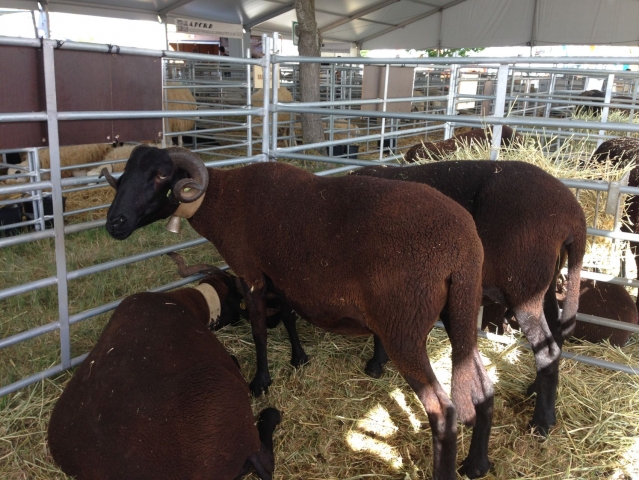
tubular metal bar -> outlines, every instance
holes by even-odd
[[[584,322],[613,328],[621,330],[629,331],[635,333],[639,333],[639,325],[631,324],[617,320],[614,320],[582,313],[577,313],[576,319]]]
[[[508,77],[509,65],[500,65],[498,73],[495,102],[494,103],[494,116],[501,118],[504,117]],[[498,160],[501,146],[502,129],[502,125],[495,125],[493,128],[491,147],[490,160]]]
[[[43,40],[43,56],[48,132],[51,170],[52,197],[54,224],[55,251],[60,331],[61,363],[64,368],[71,368],[71,348],[69,322],[67,273],[66,260],[62,196],[60,151],[58,131],[56,87],[55,78],[54,51],[55,41],[49,40]]]
[[[66,278],[70,280],[81,278],[88,275],[105,271],[115,267],[131,264],[180,249],[192,247],[208,242],[204,237],[186,242],[123,258],[109,262],[100,264],[69,272]],[[0,300],[38,289],[57,284],[56,277],[50,277],[48,278],[39,280],[0,291]],[[104,220],[98,222],[104,223]]]
[[[188,111],[184,110],[168,111],[159,110],[107,112],[59,112],[58,119],[62,121],[79,120],[97,120],[120,119],[143,119],[164,117],[169,118],[196,117],[217,117],[232,116],[259,115],[263,115],[263,108],[257,108],[251,109],[242,108],[238,109],[212,110],[196,110]]]
[[[611,100],[613,87],[614,87],[614,73],[608,74],[608,76],[604,102],[608,104]],[[608,118],[610,107],[608,106],[603,106],[600,120],[602,124],[606,124]],[[604,140],[600,137],[597,142],[597,147],[599,147]],[[605,130],[603,128],[598,132],[600,136],[605,135]]]
[[[623,286],[628,287],[639,288],[639,280],[629,279],[622,277],[616,277],[612,275],[603,274],[594,272],[586,271],[581,271],[581,278],[590,279]]]
[[[293,153],[278,153],[278,158],[294,159],[328,163],[340,164],[358,166],[369,166],[382,164],[383,162],[367,160],[357,160],[345,158],[310,155]],[[393,160],[401,158],[401,155],[384,157],[385,160]]]
[[[262,120],[262,161],[267,161],[270,159],[269,154],[269,108],[271,108],[270,103],[270,89],[268,88],[271,77],[270,78],[271,58],[271,39],[264,34],[263,33],[262,39],[265,55],[264,54],[265,63],[263,70],[263,98],[262,103],[263,107]]]
[[[8,385],[0,388],[0,397],[8,394],[50,377],[63,373],[66,369],[77,366],[79,364],[89,355],[87,353],[69,360],[70,364],[67,368],[60,364],[38,373]]]
[[[433,114],[364,111],[311,108],[289,104],[280,104],[279,111],[298,113],[318,113],[323,115],[334,114],[345,116],[376,118],[395,118],[403,120],[422,120],[459,123],[460,116]],[[483,117],[470,115],[464,117],[463,122],[481,126],[486,124],[499,125],[516,125],[536,127],[573,128],[582,129],[599,129],[599,122],[593,121],[547,119],[549,118],[509,117],[502,118],[491,116]],[[639,125],[635,124],[615,123],[607,123],[606,130],[639,132]]]
[[[505,57],[501,58],[487,57],[435,57],[411,58],[409,62],[405,59],[389,58],[343,57],[322,57],[321,62],[329,64],[336,63],[340,64],[379,65],[390,64],[404,66],[435,65],[449,65],[453,63],[466,66],[496,66],[503,64],[525,65],[530,64],[565,64],[568,57]],[[629,64],[634,65],[639,63],[637,57],[570,57],[570,63],[591,65],[602,64]],[[273,55],[273,62],[282,63],[317,63],[317,58],[313,57]],[[575,68],[574,74],[584,75],[584,69]],[[517,69],[526,67],[517,67]]]
[[[264,81],[265,89],[266,91],[268,84],[267,79],[272,78],[271,86],[272,92],[272,104],[278,104],[278,97],[279,63],[274,63],[271,65],[272,73],[271,77],[266,77]],[[276,109],[272,109],[272,118],[271,125],[272,129],[271,136],[272,145],[271,148],[273,151],[277,149],[278,133],[278,113]],[[278,33],[274,33],[272,42],[272,45],[274,52],[277,47],[279,38]]]

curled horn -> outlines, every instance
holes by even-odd
[[[176,252],[169,252],[167,255],[177,264],[178,270],[178,274],[183,278],[185,278],[197,274],[202,273],[207,275],[219,272],[222,272],[222,270],[212,265],[204,264],[198,264],[190,266],[187,266],[182,256]]]
[[[103,167],[98,177],[99,178],[100,178],[104,176],[111,187],[117,190],[117,182],[116,180],[111,174],[106,167],[104,169]]]
[[[198,155],[186,149],[178,147],[167,148],[167,152],[173,161],[176,167],[185,170],[191,178],[182,179],[178,181],[173,189],[174,196],[181,202],[186,203],[190,203],[196,200],[204,194],[208,186],[208,171],[204,164]]]

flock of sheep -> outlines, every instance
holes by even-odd
[[[477,318],[484,305],[483,327],[502,332],[508,324],[520,328],[533,349],[537,375],[528,392],[537,394],[531,426],[544,436],[553,428],[562,343],[574,333],[593,339],[612,338],[614,330],[588,325],[575,332],[577,308],[584,313],[638,323],[635,303],[623,287],[579,280],[586,243],[586,216],[572,192],[558,180],[534,165],[512,161],[443,161],[419,165],[366,167],[341,177],[320,177],[294,166],[274,161],[227,170],[206,168],[198,155],[186,149],[140,145],[131,150],[124,172],[116,181],[107,167],[100,171],[117,193],[107,215],[106,229],[113,238],[124,241],[137,229],[168,217],[187,218],[193,229],[212,243],[236,275],[205,265],[188,268],[176,257],[182,276],[202,271],[207,275],[198,286],[167,293],[138,293],[127,298],[118,306],[92,352],[76,371],[52,413],[48,434],[50,452],[65,473],[82,478],[239,478],[252,470],[262,479],[271,479],[275,467],[272,436],[281,415],[274,407],[261,411],[255,424],[248,395],[260,396],[270,385],[266,330],[282,321],[291,340],[291,365],[298,367],[309,361],[295,329],[298,316],[327,331],[349,335],[374,335],[375,350],[364,371],[378,378],[389,358],[423,404],[432,430],[433,478],[454,479],[458,470],[472,479],[485,475],[491,467],[488,448],[493,414],[494,391],[477,349]],[[250,319],[256,351],[256,373],[247,385],[236,362],[210,331],[238,321],[242,315]],[[424,345],[437,318],[443,322],[452,347],[452,385],[450,398],[437,378]],[[452,141],[416,145],[407,160],[439,156],[461,144],[490,140],[491,132],[478,128]],[[623,158],[639,151],[639,140],[626,139],[604,142],[593,159]],[[457,421],[473,427],[469,453],[457,466]],[[518,142],[519,136],[504,126],[503,143]],[[558,304],[557,288],[564,263],[568,270]],[[623,345],[627,333],[613,339]]]

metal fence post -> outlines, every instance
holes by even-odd
[[[501,64],[499,67],[497,81],[495,102],[493,115],[496,117],[503,118],[505,110],[505,102],[508,84],[508,78],[509,64]],[[498,160],[501,143],[502,129],[502,125],[494,125],[493,128],[492,138],[490,160]]]
[[[610,103],[612,96],[612,92],[614,85],[614,73],[608,74],[604,103]],[[607,123],[610,107],[608,106],[603,106],[601,114],[601,123]],[[604,140],[602,137],[605,135],[605,130],[601,129],[598,133],[599,133],[600,137],[597,141],[597,147],[599,147]]]
[[[384,112],[386,112],[387,104],[389,73],[390,69],[390,64],[386,64],[385,69],[385,73],[384,88],[382,110]],[[380,136],[380,140],[379,161],[382,161],[384,149],[384,138],[385,124],[386,118],[382,117]]]
[[[449,82],[449,88],[446,115],[455,115],[455,99],[458,81],[458,77],[460,70],[458,63],[451,66],[451,70]],[[450,138],[452,136],[453,128],[450,122],[446,122],[445,126],[444,137],[445,140]]]
[[[61,361],[62,367],[66,369],[71,367],[70,330],[69,326],[68,291],[64,230],[63,207],[61,180],[61,169],[58,124],[58,118],[55,77],[54,52],[55,41],[49,40],[43,40],[43,56],[49,148],[52,189],[52,198],[54,222],[56,270],[57,278],[60,331]]]
[[[274,107],[274,110],[272,114],[272,150],[273,154],[277,150],[278,132],[278,122],[279,114],[277,111],[277,106],[279,91],[278,92],[279,70],[279,63],[272,63],[272,103]],[[274,32],[273,37],[273,53],[280,53],[274,49],[276,49],[278,44],[279,36],[277,32]],[[265,87],[266,89],[266,82]]]
[[[269,161],[269,116],[270,90],[269,86],[270,82],[271,60],[271,38],[264,34],[263,33],[262,40],[264,55],[262,63],[263,73],[263,98],[262,105],[264,110],[262,118],[262,161]]]

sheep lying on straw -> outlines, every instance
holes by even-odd
[[[85,145],[66,146],[60,147],[60,159],[61,167],[65,167],[100,162],[108,153],[114,149],[113,144],[83,144]],[[38,151],[40,169],[50,169],[50,153],[48,148],[43,148]],[[66,178],[86,175],[86,170],[78,169],[69,169],[60,171],[62,178]],[[9,175],[14,175],[23,171],[28,165],[28,160],[27,153],[20,153],[22,162],[18,165],[23,168],[17,169],[9,169]],[[27,182],[27,176],[16,180],[17,183]],[[42,179],[50,179],[49,173],[42,174]]]
[[[470,146],[484,144],[489,144],[492,140],[492,126],[486,129],[480,128],[474,128],[466,132],[457,135],[449,139],[436,142],[419,143],[410,148],[404,156],[405,161],[409,163],[428,158],[439,159],[465,145]],[[513,129],[507,126],[502,126],[501,146],[508,146],[514,142],[521,143],[523,140],[523,136],[514,132]]]

